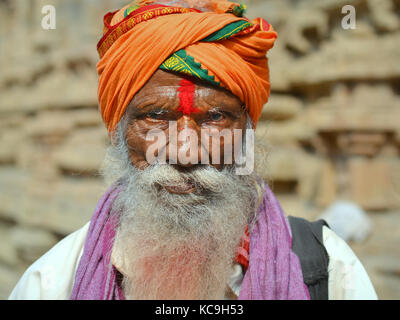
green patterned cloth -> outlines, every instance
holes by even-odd
[[[159,68],[166,71],[172,71],[186,74],[206,81],[216,86],[220,86],[220,83],[215,81],[215,77],[208,74],[208,69],[202,68],[201,63],[195,62],[194,58],[188,55],[186,51],[182,49],[171,55]],[[250,22],[243,20],[232,23],[217,31],[203,39],[202,41],[207,42],[213,42],[225,40],[252,26]]]

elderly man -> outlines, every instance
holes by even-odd
[[[112,141],[104,170],[106,178],[115,182],[100,201],[90,222],[80,230],[65,238],[28,269],[12,293],[9,299],[328,299],[376,299],[376,294],[362,265],[348,246],[326,226],[293,219],[289,223],[270,189],[254,172],[238,175],[238,154],[232,150],[248,151],[252,144],[237,142],[236,133],[255,129],[263,105],[267,102],[270,89],[266,53],[272,48],[277,35],[271,26],[263,19],[249,20],[243,17],[244,6],[225,1],[160,0],[135,2],[104,17],[104,35],[98,45],[100,60],[98,64],[100,109]],[[223,140],[202,134],[207,131],[216,133],[227,132]],[[158,140],[149,138],[151,132],[158,132]],[[150,160],[152,153],[156,159]]]

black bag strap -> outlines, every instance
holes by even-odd
[[[328,300],[328,272],[329,256],[323,244],[322,230],[324,226],[330,227],[324,220],[319,220],[314,222],[310,222],[301,218],[289,216],[288,217],[292,232],[292,250],[299,258],[302,270],[304,281],[308,288],[311,300]]]

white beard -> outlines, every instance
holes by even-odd
[[[233,166],[227,167],[220,171],[210,166],[201,165],[182,173],[170,165],[153,165],[143,170],[139,170],[132,166],[126,150],[121,154],[122,147],[110,147],[108,154],[108,168],[103,170],[106,176],[121,177],[121,191],[113,206],[113,211],[120,214],[119,225],[116,233],[115,244],[122,255],[127,267],[124,271],[123,287],[126,298],[137,300],[176,299],[183,300],[223,299],[241,237],[247,225],[254,219],[256,201],[255,180],[254,176],[237,176]],[[179,185],[188,180],[197,187],[194,194],[171,194],[163,186]]]

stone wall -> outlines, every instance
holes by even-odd
[[[266,156],[258,168],[261,175],[270,182],[288,214],[314,219],[330,204],[339,198],[356,202],[366,210],[374,223],[373,233],[364,244],[351,244],[369,272],[380,297],[400,299],[400,253],[397,247],[400,233],[400,67],[398,60],[400,53],[400,1],[396,0],[298,0],[251,0],[249,4],[248,17],[260,15],[268,20],[280,34],[275,47],[269,54],[271,73],[272,96],[257,127],[257,139],[263,147],[260,151]],[[89,220],[99,198],[106,187],[98,173],[108,141],[106,132],[97,108],[96,42],[101,35],[103,13],[119,8],[126,0],[72,0],[60,2],[53,0],[0,0],[0,266],[0,298],[6,298],[25,269],[63,237],[79,228]],[[357,9],[357,29],[344,31],[341,26],[341,7],[350,2]],[[44,31],[41,27],[41,7],[48,4],[55,5],[57,12],[57,29]]]

